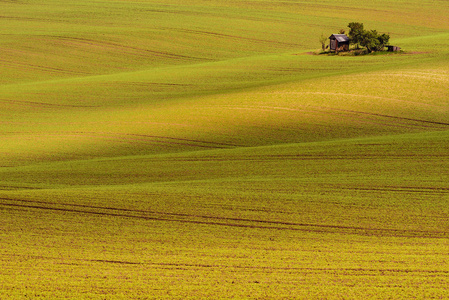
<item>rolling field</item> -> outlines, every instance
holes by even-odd
[[[194,0],[187,3],[178,0],[106,1],[21,0],[0,2],[0,252],[0,299],[230,299],[445,299],[449,293],[449,23],[447,1],[374,0],[366,4],[351,0],[331,1]],[[352,21],[364,22],[366,28],[390,33],[392,43],[406,51],[400,54],[354,56],[316,55],[319,35],[335,33]]]

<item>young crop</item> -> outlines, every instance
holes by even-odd
[[[448,9],[441,3],[377,0],[366,2],[347,0],[329,5],[324,1],[189,1],[86,1],[39,0],[33,1],[0,1],[2,35],[0,41],[0,293],[1,299],[294,299],[447,298],[448,291],[449,150],[449,110]],[[320,33],[339,29],[335,21],[356,14],[367,26],[391,32],[391,40],[407,49],[407,55],[326,56],[312,54]],[[377,32],[369,31],[380,43],[368,46],[374,49],[388,40]]]

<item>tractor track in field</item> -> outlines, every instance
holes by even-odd
[[[164,136],[145,135],[139,134],[123,134],[129,136],[146,137],[160,139],[167,140],[171,140],[182,141],[200,143],[204,144],[213,145],[214,148],[218,146],[235,147],[241,147],[241,145],[235,144],[225,143],[213,142],[198,140],[193,139],[179,138]]]
[[[276,106],[242,106],[222,105],[219,107],[232,110],[254,110],[272,112],[279,111],[279,112],[283,111],[310,114],[319,114],[332,115],[340,117],[349,114],[353,117],[361,118],[361,122],[373,124],[375,120],[379,120],[378,124],[384,126],[399,126],[407,128],[421,127],[430,128],[447,129],[449,126],[449,122],[444,122],[434,121],[390,115],[354,110],[350,110],[338,108],[321,106],[288,107]],[[392,121],[391,124],[379,121],[384,119],[388,119]],[[366,118],[367,116],[377,118],[373,120]]]
[[[32,209],[56,212],[68,213],[85,214],[110,217],[131,218],[151,221],[188,223],[192,224],[235,227],[271,230],[286,230],[325,233],[350,234],[369,236],[421,237],[430,238],[449,238],[449,232],[443,231],[434,231],[382,228],[376,228],[352,226],[320,224],[302,223],[253,219],[201,215],[197,214],[163,212],[157,211],[107,207],[65,203],[56,203],[41,201],[18,199],[4,197],[0,197],[0,207],[22,210]]]
[[[343,187],[339,186],[338,188],[340,189],[357,190],[363,191],[388,192],[415,193],[436,194],[434,193],[443,194],[449,194],[449,188],[443,187],[424,187],[402,186],[397,186],[375,187]]]
[[[255,38],[232,35],[221,33],[209,31],[199,30],[188,29],[174,28],[165,28],[167,29],[190,34],[205,36],[216,37],[214,38],[230,39],[242,41],[242,40],[247,41],[264,44],[268,44],[271,45],[273,44],[289,46],[297,46],[297,44],[291,43],[282,42],[273,40],[268,40]]]
[[[11,67],[23,69],[24,71],[29,72],[32,68],[32,70],[45,71],[52,73],[62,74],[75,75],[89,75],[89,73],[80,71],[77,71],[66,69],[35,64],[22,62],[12,61],[4,59],[0,59],[0,63],[1,63],[6,66]],[[3,52],[9,49],[0,48],[0,51]]]
[[[8,259],[12,257],[20,257],[25,259],[53,261],[54,263],[66,265],[79,265],[82,263],[91,263],[110,264],[152,267],[156,268],[185,269],[215,268],[222,269],[239,269],[269,271],[296,271],[310,273],[330,273],[341,274],[342,272],[363,275],[371,273],[379,273],[383,275],[390,274],[410,273],[414,274],[443,275],[449,276],[449,271],[445,270],[401,268],[372,268],[364,267],[352,268],[344,267],[340,268],[336,267],[322,267],[282,266],[247,265],[242,265],[197,263],[171,262],[134,261],[127,260],[111,259],[82,258],[70,257],[61,257],[37,255],[27,255],[26,254],[0,254]]]
[[[224,158],[220,157],[185,157],[179,156],[168,159],[155,158],[154,161],[163,162],[161,161],[172,162],[228,162],[238,162],[242,161],[253,162],[260,162],[293,161],[311,161],[316,160],[320,161],[329,160],[374,160],[378,159],[387,160],[402,160],[406,159],[409,160],[424,159],[428,160],[433,159],[445,159],[449,158],[449,154],[429,154],[424,157],[420,154],[406,153],[402,154],[378,153],[362,153],[360,154],[298,154],[260,155],[252,157],[228,157]]]
[[[101,138],[107,140],[108,139],[123,143],[132,143],[161,144],[167,144],[213,149],[224,149],[238,147],[242,145],[227,143],[215,142],[200,140],[165,136],[125,133],[101,132],[76,131],[56,132],[44,132],[46,133],[18,131],[19,132],[6,132],[0,133],[0,135],[6,136],[21,135],[29,135],[34,137],[39,136],[77,137],[84,137]]]
[[[259,270],[274,271],[272,270],[283,271],[289,271],[293,270],[297,271],[301,271],[309,273],[314,272],[323,273],[352,273],[356,274],[361,275],[368,273],[383,273],[381,274],[390,273],[392,274],[397,273],[440,274],[444,274],[449,275],[449,271],[441,270],[410,269],[406,269],[392,268],[388,269],[374,268],[341,268],[297,267],[284,267],[262,266],[227,265],[200,264],[172,263],[139,263],[145,265],[162,266],[180,268],[178,267],[191,268],[208,268],[231,269],[238,269]]]
[[[167,58],[172,59],[183,60],[187,60],[204,61],[208,59],[196,57],[172,53],[164,51],[156,51],[148,49],[135,47],[107,41],[96,40],[84,38],[53,35],[49,35],[44,37],[59,41],[64,42],[69,45],[77,43],[81,45],[86,45],[90,47],[100,47],[130,52],[134,55],[143,57],[147,57],[149,54],[155,56]]]
[[[52,108],[97,108],[101,106],[84,105],[80,105],[60,104],[51,103],[37,102],[20,100],[0,99],[0,102],[4,102],[16,105],[31,107],[38,107],[45,108],[43,107]]]
[[[448,125],[449,127],[449,123],[443,122],[432,121],[419,119],[394,116],[376,113],[371,113],[367,112],[350,110],[340,109],[335,109],[335,110],[352,113],[355,114],[359,114],[373,116],[398,120],[409,121],[413,122],[429,124],[433,125],[446,126],[443,128],[447,128]]]

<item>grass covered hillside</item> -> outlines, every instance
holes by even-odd
[[[2,299],[42,298],[47,299],[174,299],[189,298],[324,299],[446,298],[449,284],[449,91],[449,5],[444,1],[373,0],[367,4],[351,0],[338,1],[189,1],[104,1],[22,0],[0,2],[0,295]],[[363,22],[367,28],[391,34],[390,43],[402,47],[404,54],[352,56],[315,55],[321,34],[336,33],[352,21]]]

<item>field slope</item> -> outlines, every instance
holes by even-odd
[[[0,271],[0,298],[168,299],[193,298],[321,299],[326,298],[447,298],[449,282],[449,90],[449,5],[443,1],[375,0],[363,5],[353,0],[339,1],[190,1],[90,1],[0,1]],[[314,55],[320,34],[333,34],[353,21],[362,21],[367,28],[391,33],[391,43],[403,47],[405,54],[346,56]]]

